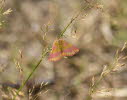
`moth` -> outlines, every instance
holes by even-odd
[[[61,59],[62,57],[71,56],[75,55],[78,51],[79,53],[79,49],[74,46],[71,44],[62,39],[58,39],[56,40],[55,40],[53,44],[52,49],[49,56],[49,61],[57,61]]]

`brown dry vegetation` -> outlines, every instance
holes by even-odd
[[[35,100],[91,100],[90,95],[92,96],[93,100],[127,100],[127,68],[126,61],[127,51],[126,44],[124,44],[127,40],[127,10],[126,3],[127,5],[127,0],[62,0],[6,0],[4,6],[4,12],[11,7],[12,11],[9,15],[4,16],[3,20],[5,21],[0,29],[0,100],[8,100],[15,95],[15,92],[27,77],[37,63],[41,56],[43,49],[48,45],[53,43],[59,33],[61,32],[71,19],[74,16],[79,12],[85,7],[87,7],[74,22],[70,26],[65,33],[63,38],[74,45],[80,49],[80,52],[74,56],[62,59],[56,62],[52,62],[48,61],[48,56],[45,57],[35,72],[27,83],[23,89],[16,98],[18,100],[27,100],[31,99]],[[115,56],[118,49],[119,49],[118,56]],[[33,91],[30,95],[29,91]],[[38,95],[38,98],[35,97]],[[41,92],[38,90],[42,90]],[[0,19],[1,22],[1,16]]]

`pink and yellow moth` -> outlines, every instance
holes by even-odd
[[[79,49],[65,41],[66,40],[60,39],[56,39],[58,40],[55,40],[53,44],[52,49],[49,56],[49,61],[57,61],[61,59],[63,57],[68,56],[72,56],[78,52],[79,50]]]

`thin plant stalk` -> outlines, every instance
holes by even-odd
[[[64,34],[68,28],[73,22],[80,14],[82,12],[79,13],[73,18],[71,20],[63,30],[58,36],[58,40],[59,39],[64,36]]]
[[[121,50],[117,50],[115,56],[113,63],[112,63],[108,66],[107,66],[105,70],[103,70],[98,80],[90,87],[88,96],[87,96],[86,100],[92,100],[92,94],[96,92],[99,85],[104,78],[112,72],[113,72],[113,71],[119,62],[120,58],[119,60],[119,51]],[[123,62],[121,65],[121,68],[124,64]],[[123,58],[124,58],[124,57],[123,56]],[[121,57],[121,59],[122,59],[122,58]]]
[[[29,74],[27,78],[20,87],[16,93],[16,94],[12,100],[15,100],[20,91],[22,90],[27,82],[31,77],[36,70],[39,66],[43,59],[47,54],[49,51],[49,47],[45,49],[48,51],[43,52],[42,55],[41,59],[39,60],[37,64],[33,69],[31,73]],[[82,12],[79,13],[73,18],[71,20],[63,30],[58,36],[58,39],[62,37],[63,37],[64,34],[69,27],[75,20],[80,14]]]
[[[32,71],[27,78],[20,87],[16,93],[16,94],[13,99],[14,100],[16,99],[16,97],[23,88],[27,82],[31,77],[35,71],[39,66],[45,56],[47,55],[48,51],[49,50],[45,51],[42,55],[41,59],[39,60],[37,64],[33,69]]]
[[[15,100],[17,95],[19,94],[19,93],[24,87],[27,82],[31,77],[36,70],[39,66],[43,59],[51,49],[51,48],[50,44],[44,51],[43,53],[42,51],[42,56],[40,60],[39,60],[37,64],[33,69],[31,73],[29,74],[27,78],[22,84],[16,93],[16,94],[12,100]],[[76,16],[71,19],[71,20],[63,30],[59,35],[58,33],[58,39],[62,38],[64,35],[64,34],[69,27],[78,17],[81,13],[83,11],[87,9],[88,8],[90,7],[88,6],[87,6],[81,10]]]

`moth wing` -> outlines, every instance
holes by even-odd
[[[72,56],[76,54],[78,51],[79,53],[79,49],[65,41],[63,41],[63,47],[62,52],[62,56]]]
[[[57,61],[61,59],[62,58],[62,54],[59,44],[59,40],[56,40],[53,44],[52,49],[49,56],[49,61]]]

